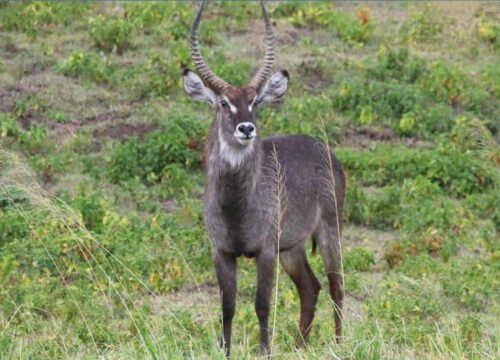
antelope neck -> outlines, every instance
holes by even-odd
[[[231,202],[236,204],[255,191],[261,172],[262,143],[259,137],[254,138],[251,144],[244,147],[230,145],[224,137],[219,125],[220,118],[210,133],[212,138],[208,149],[208,183],[216,188],[219,194],[219,199],[221,203]]]

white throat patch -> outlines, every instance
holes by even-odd
[[[239,148],[235,148],[228,144],[223,137],[220,126],[218,131],[219,143],[219,154],[223,160],[229,163],[232,168],[239,168],[245,160],[254,150],[254,143],[253,139],[248,145],[240,149]]]

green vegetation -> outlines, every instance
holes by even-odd
[[[187,100],[182,89],[181,70],[191,65],[187,35],[197,6],[180,2],[114,3],[0,2],[0,358],[224,358],[218,347],[220,311],[209,240],[203,225],[203,150],[212,113],[208,106]],[[328,285],[320,256],[310,256],[311,265],[323,285],[309,348],[299,351],[294,348],[300,301],[292,283],[280,268],[272,317],[274,355],[278,358],[319,358],[384,359],[388,358],[493,359],[500,357],[500,265],[500,190],[499,186],[500,80],[498,8],[486,3],[471,3],[467,13],[453,3],[360,5],[345,3],[288,1],[268,4],[278,38],[277,55],[279,67],[290,70],[291,85],[283,105],[263,108],[258,115],[261,135],[303,132],[323,140],[325,134],[346,169],[348,180],[343,243],[343,263],[346,285],[346,336],[341,346],[334,343],[333,307],[327,294]],[[202,53],[217,74],[238,86],[249,80],[261,56],[260,8],[253,2],[208,4],[201,28]],[[252,358],[258,355],[258,322],[254,313],[255,267],[252,260],[239,261],[239,297],[233,337],[235,358]]]
[[[130,46],[130,38],[133,28],[131,24],[126,19],[117,19],[101,17],[96,19],[92,19],[91,23],[90,36],[97,48],[108,52],[113,51],[121,52]]]

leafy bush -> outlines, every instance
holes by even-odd
[[[422,253],[420,254],[407,256],[404,262],[399,266],[395,268],[395,271],[404,273],[407,277],[422,279],[434,276],[439,273],[440,269],[442,272],[441,264],[438,259],[426,253]]]
[[[47,105],[41,98],[36,95],[32,94],[19,98],[14,105],[13,114],[19,118],[25,118],[36,114],[40,114],[44,113],[47,109]]]
[[[389,126],[401,135],[432,138],[436,132],[444,133],[450,130],[457,112],[468,112],[483,120],[497,117],[499,110],[493,89],[495,89],[494,81],[484,79],[481,84],[459,68],[442,61],[436,61],[430,64],[403,48],[396,48],[383,45],[375,56],[368,56],[362,64],[347,63],[347,68],[339,68],[335,77],[337,81],[331,89],[331,103],[335,109],[352,118],[357,124],[364,125],[381,124]],[[495,76],[495,71],[485,67],[484,74]],[[489,126],[495,128],[495,124]]]
[[[421,58],[411,55],[407,48],[396,48],[384,46],[379,49],[375,58],[368,58],[366,71],[368,76],[375,79],[383,81],[394,80],[402,81],[408,83],[414,83],[425,73],[426,69],[425,63]]]
[[[412,208],[407,211],[403,211],[398,217],[399,226],[407,232],[415,234],[427,229],[438,229],[443,231],[452,230],[460,231],[453,228],[465,223],[467,218],[464,209],[456,205],[453,200],[446,197],[437,197],[428,199],[422,198],[417,201],[407,204]]]
[[[360,247],[356,247],[347,251],[343,257],[344,269],[349,270],[364,271],[368,271],[371,264],[375,264],[373,252],[365,248]]]
[[[55,2],[26,1],[19,3],[8,3],[0,12],[0,29],[7,31],[21,31],[27,34],[31,37],[36,37],[42,28],[46,31],[50,30],[51,26],[61,24],[68,25],[80,17],[86,14],[89,8],[87,4],[78,4]]]
[[[449,262],[449,271],[444,273],[441,281],[445,295],[453,298],[460,304],[471,310],[478,311],[482,309],[491,303],[500,301],[498,291],[493,291],[500,286],[500,267],[498,262],[498,258],[493,257],[490,259],[472,257],[469,259],[454,259]]]
[[[427,335],[435,333],[436,329],[434,321],[438,318],[444,309],[444,305],[440,297],[436,295],[435,291],[428,283],[423,280],[416,281],[401,274],[388,275],[381,283],[377,295],[367,302],[367,313],[369,318],[376,319],[383,326],[384,330],[400,341],[405,342],[409,341],[417,343],[422,343],[425,339]],[[405,329],[404,334],[399,330],[403,325]]]
[[[71,54],[67,60],[58,66],[58,70],[67,76],[80,77],[89,79],[99,83],[104,83],[108,82],[113,72],[112,67],[107,59],[92,53],[85,53],[80,51],[76,51]]]
[[[402,116],[418,109],[417,105],[421,102],[421,94],[417,86],[413,84],[406,84],[393,81],[386,82],[377,80],[368,82],[361,78],[356,78],[343,81],[339,88],[334,91],[332,102],[334,108],[351,115],[357,124],[362,125],[372,125],[378,122],[391,124],[395,123],[394,127],[399,130],[399,122]]]
[[[402,209],[401,198],[401,191],[399,187],[393,186],[389,186],[370,193],[364,191],[357,185],[350,184],[347,191],[345,215],[348,220],[356,224],[363,225],[379,229],[390,229],[396,226],[398,217]]]
[[[405,32],[405,36],[410,43],[423,43],[427,41],[431,41],[437,38],[442,34],[444,26],[442,13],[435,7],[429,4],[425,4],[421,6],[413,6],[413,7],[408,20],[404,25],[403,30]]]
[[[98,233],[102,232],[104,224],[104,218],[106,214],[106,201],[101,193],[97,191],[88,194],[82,189],[80,189],[79,194],[74,198],[72,206],[76,210],[80,212],[84,224],[87,229]]]
[[[187,68],[190,60],[189,56],[189,51],[185,44],[179,44],[172,53],[166,55],[160,54],[156,54],[150,57],[145,67],[146,73],[146,81],[141,90],[141,96],[163,96],[171,94],[178,90],[181,79],[183,69]]]
[[[365,224],[367,216],[367,202],[368,204],[367,196],[356,182],[350,181],[347,187],[345,204],[344,215],[347,221],[351,222],[358,225]]]
[[[429,69],[421,79],[420,83],[423,89],[433,95],[439,100],[450,103],[451,105],[456,106],[461,103],[461,97],[463,94],[465,89],[470,86],[470,80],[463,71],[444,62],[440,61],[436,61],[431,65]]]
[[[491,219],[494,223],[497,230],[500,230],[500,208],[498,205],[500,202],[500,192],[497,186],[488,191],[482,192],[483,193],[472,194],[465,199],[465,203],[467,207],[476,213],[483,219]]]
[[[397,219],[399,218],[402,204],[401,193],[401,189],[396,186],[388,186],[371,196],[367,204],[367,212],[365,222],[365,224],[379,229],[396,227],[398,223]]]
[[[436,148],[416,151],[401,146],[396,148],[383,144],[379,144],[370,151],[361,152],[344,149],[339,149],[336,153],[351,176],[356,177],[362,185],[383,185],[401,183],[405,180],[422,176],[437,184],[447,192],[453,195],[462,197],[474,192],[482,191],[494,184],[494,175],[489,167],[477,156],[473,153],[467,153],[459,152],[456,148],[448,146],[440,146]]]
[[[492,93],[496,98],[500,98],[500,61],[493,61],[489,62],[482,67],[480,71],[480,77],[481,81],[484,85],[485,89]]]
[[[200,141],[205,131],[205,125],[193,117],[179,112],[171,114],[170,124],[164,129],[147,134],[140,142],[137,138],[132,138],[125,143],[117,146],[112,153],[109,168],[109,175],[113,183],[137,177],[149,183],[159,181],[163,178],[170,164],[177,163],[192,168],[198,165],[202,157],[202,146]]]
[[[107,18],[102,16],[91,20],[90,36],[96,47],[104,51],[121,53],[131,45],[131,34],[134,27],[127,20],[116,18]]]
[[[56,145],[50,137],[47,127],[41,125],[35,124],[31,124],[29,131],[24,131],[19,134],[18,141],[24,151],[25,151],[32,155],[39,154],[47,154],[51,152],[55,149]]]
[[[17,137],[21,131],[18,124],[17,120],[12,117],[11,117],[4,113],[0,113],[0,140],[1,138],[12,137]]]
[[[4,244],[5,244],[15,240],[24,238],[28,235],[29,231],[24,224],[25,221],[21,213],[15,210],[11,207],[7,206],[8,207],[0,207],[0,250]]]
[[[406,133],[428,138],[433,136],[437,133],[447,133],[453,125],[453,122],[455,115],[453,108],[443,103],[437,103],[430,105],[416,108],[414,113],[415,115],[415,125]]]
[[[214,72],[220,76],[224,79],[229,83],[235,86],[243,86],[248,83],[252,74],[251,67],[251,63],[247,60],[243,60],[229,61],[222,53],[216,53],[212,61],[210,59],[210,64],[214,63],[213,68]]]
[[[490,44],[492,48],[496,50],[500,48],[500,27],[495,19],[485,14],[482,14],[479,19],[477,26],[477,32],[480,39]]]
[[[302,3],[304,4],[294,3],[289,4],[280,4],[274,11],[273,15],[276,17],[286,17],[290,23],[298,27],[317,28],[324,28],[334,30],[342,41],[353,44],[361,44],[365,43],[370,39],[374,29],[374,25],[368,8],[359,8],[357,17],[355,17],[335,10],[332,4],[326,3],[318,4]]]
[[[124,17],[131,22],[136,26],[143,27],[149,27],[162,22],[168,15],[171,9],[170,8],[171,5],[167,3],[154,2],[140,3],[132,2],[125,4],[125,13]]]
[[[166,31],[161,31],[168,34],[172,40],[184,40],[185,35],[189,32],[194,13],[191,8],[179,3],[173,2],[150,2],[146,3],[129,3],[125,5],[125,19],[134,25],[133,26],[142,29],[147,33],[151,31],[153,27],[162,23],[166,23],[167,27]],[[207,10],[211,8],[209,6]]]
[[[479,319],[475,316],[470,315],[460,319],[459,326],[459,330],[460,336],[463,342],[467,344],[470,344],[479,342],[482,336],[483,325]]]

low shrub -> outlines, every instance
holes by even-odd
[[[378,293],[371,299],[367,303],[367,313],[368,317],[378,321],[383,330],[386,335],[390,334],[399,342],[404,342],[423,343],[428,335],[433,334],[437,331],[435,322],[440,316],[444,309],[444,305],[440,297],[436,296],[435,289],[431,287],[429,283],[424,280],[418,280],[410,279],[402,274],[391,274],[384,279],[380,284]],[[405,328],[403,332],[399,329]]]
[[[167,96],[179,90],[183,69],[187,68],[190,63],[189,50],[185,44],[177,44],[169,54],[155,54],[150,57],[144,67],[144,73],[140,75],[146,78],[142,86],[141,91],[141,96],[147,96],[151,97],[160,96]]]
[[[407,276],[412,278],[423,279],[427,278],[432,277],[439,273],[442,267],[441,262],[437,259],[427,253],[422,253],[415,255],[406,257],[404,262],[393,270],[404,273]]]
[[[133,27],[131,23],[124,19],[116,18],[108,18],[102,16],[91,20],[90,37],[97,48],[107,52],[116,52],[121,53],[131,45],[131,36],[133,29]]]
[[[24,238],[28,235],[29,231],[24,224],[25,221],[21,213],[15,210],[10,202],[10,201],[0,199],[5,204],[0,203],[0,212],[0,250],[4,244],[8,243],[15,240]]]
[[[441,145],[431,149],[419,150],[413,150],[400,146],[396,148],[385,144],[378,144],[370,151],[355,151],[348,149],[338,149],[336,153],[351,177],[355,177],[363,186],[375,185],[380,186],[391,184],[401,183],[405,180],[421,176],[440,186],[446,192],[455,196],[461,197],[490,188],[495,182],[491,167],[475,154],[470,152],[460,152],[454,146]]]
[[[193,116],[189,114],[183,114],[179,111],[171,114],[170,123],[163,129],[149,133],[141,140],[133,138],[115,148],[111,156],[108,173],[112,182],[118,182],[137,177],[148,183],[154,183],[161,180],[168,173],[168,166],[175,163],[180,164],[188,168],[197,168],[202,158],[202,145],[200,140],[205,132],[205,125]]]
[[[350,181],[347,188],[344,212],[344,216],[347,221],[359,225],[365,224],[367,216],[367,202],[368,204],[367,196],[365,193],[357,183],[353,181]]]
[[[458,68],[442,61],[436,61],[430,65],[429,69],[424,75],[419,82],[422,89],[441,101],[445,102],[455,107],[459,105],[462,100],[461,98],[466,88],[471,87],[471,82],[465,73]]]
[[[99,83],[105,83],[109,81],[113,73],[113,67],[107,59],[96,54],[90,53],[85,53],[80,51],[76,51],[69,56],[69,58],[58,66],[58,70],[66,76],[79,77],[86,78]]]
[[[276,18],[282,17],[286,17],[289,22],[298,27],[317,28],[324,28],[334,30],[340,39],[351,44],[364,44],[370,39],[374,30],[374,25],[368,8],[359,8],[356,16],[340,12],[334,9],[333,5],[328,3],[316,4],[305,3],[301,4],[295,3],[289,4],[281,4],[277,6],[273,13]]]
[[[175,2],[155,2],[141,3],[138,2],[134,3],[127,3],[125,6],[125,19],[132,24],[134,28],[142,29],[145,33],[149,33],[161,24],[166,25],[166,29],[162,29],[162,34],[167,35],[170,39],[175,41],[179,40],[183,40],[189,31],[194,14],[193,8],[184,4]],[[209,6],[207,10],[211,8]]]
[[[485,89],[492,93],[496,98],[500,98],[500,61],[492,61],[484,65],[480,70],[480,79]]]
[[[26,118],[31,116],[40,115],[44,113],[47,109],[47,104],[38,96],[34,94],[31,94],[18,98],[14,105],[13,114],[18,118]]]
[[[82,188],[72,202],[72,207],[81,214],[83,223],[88,230],[98,233],[102,232],[104,225],[104,218],[106,214],[107,205],[102,193],[98,191],[91,191],[93,192],[86,191]]]
[[[500,202],[500,190],[496,187],[486,191],[479,193],[469,195],[465,200],[465,206],[476,214],[480,217],[484,219],[491,219],[495,225],[497,230],[500,230],[500,208],[498,205]]]
[[[40,30],[51,31],[55,25],[63,24],[68,25],[85,15],[90,7],[86,4],[79,4],[55,2],[24,1],[26,2],[13,3],[9,2],[4,6],[0,12],[0,29],[6,31],[20,31],[25,33],[29,36],[33,38],[37,36]]]
[[[328,133],[332,131],[332,125],[335,126],[336,120],[331,113],[331,107],[330,100],[327,95],[323,94],[319,95],[305,95],[300,98],[291,98],[279,109],[271,107],[264,107],[259,110],[258,116],[259,122],[268,134],[293,133],[298,133],[309,134],[320,139],[324,139],[321,123],[322,118],[325,123],[325,131]]]
[[[19,124],[16,119],[12,117],[5,113],[0,113],[0,139],[8,137],[12,137],[16,138],[19,134],[21,130],[20,129]]]
[[[484,121],[498,117],[499,107],[496,100],[494,80],[486,80],[486,76],[495,77],[494,67],[486,67],[481,81],[471,76],[460,68],[441,61],[428,62],[411,53],[408,49],[387,46],[383,45],[375,56],[369,56],[362,63],[348,62],[336,71],[335,81],[329,90],[333,108],[352,118],[356,124],[365,125],[381,124],[390,127],[402,136],[415,136],[427,138],[433,138],[436,132],[445,134],[453,125],[453,119],[459,114],[476,117]],[[497,125],[489,124],[489,129],[495,129]]]
[[[56,147],[55,141],[51,138],[47,127],[42,125],[32,124],[29,130],[20,132],[18,137],[18,141],[21,146],[22,150],[26,152],[31,155],[42,154],[46,155],[52,152]]]
[[[214,72],[220,76],[226,81],[231,84],[235,86],[243,86],[248,83],[252,74],[252,66],[250,60],[233,60],[229,61],[223,54],[217,53],[209,63],[214,64],[213,66]]]
[[[133,2],[124,4],[124,17],[133,24],[138,27],[145,28],[153,26],[160,23],[165,20],[174,5],[173,4],[158,2],[148,2],[144,3],[136,2]]]
[[[424,60],[411,54],[407,48],[397,48],[386,46],[385,45],[380,48],[375,57],[369,58],[366,61],[367,66],[366,71],[367,75],[371,78],[383,81],[395,80],[407,83],[414,83],[426,72],[426,65]]]
[[[441,282],[445,295],[451,297],[460,304],[473,311],[480,311],[490,304],[500,302],[500,297],[498,291],[493,290],[499,288],[500,284],[500,269],[498,257],[491,256],[490,259],[483,257],[476,257],[452,259],[447,265],[448,267],[447,271],[443,273]]]
[[[374,264],[374,256],[373,252],[368,249],[361,247],[356,247],[347,251],[343,256],[343,261],[344,269],[348,271],[354,270],[357,271],[368,271],[371,265]]]
[[[422,5],[413,5],[410,9],[409,18],[402,28],[404,36],[410,43],[420,44],[432,41],[432,40],[439,39],[443,31],[444,27],[443,14],[436,7],[429,4]]]
[[[392,124],[395,120],[399,122],[399,120],[404,114],[414,112],[421,100],[422,95],[416,85],[412,84],[406,84],[393,81],[386,82],[378,80],[368,81],[361,78],[354,78],[349,81],[345,80],[341,84],[333,93],[332,105],[336,109],[342,112],[350,114],[354,118],[356,123],[360,125],[370,125],[376,123],[381,123]]]
[[[483,336],[483,325],[481,321],[475,315],[469,315],[459,320],[459,334],[462,341],[467,345],[473,344],[479,342]]]
[[[492,49],[497,50],[500,48],[500,27],[496,19],[486,14],[480,14],[479,21],[477,25],[477,33],[480,39],[484,41],[490,45]]]

